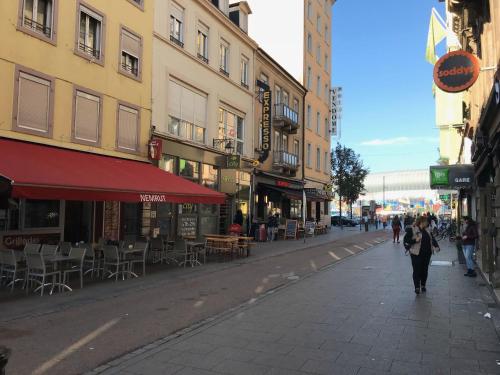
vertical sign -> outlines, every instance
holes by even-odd
[[[271,91],[268,87],[262,91],[262,129],[261,142],[262,152],[259,158],[259,162],[264,162],[268,158],[269,154],[270,146],[271,124]]]
[[[333,136],[340,136],[339,127],[342,111],[342,87],[334,87],[330,92],[331,106],[330,110],[331,116],[331,132]]]

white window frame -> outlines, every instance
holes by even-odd
[[[170,14],[170,22],[169,26],[170,30],[170,36],[178,41],[183,44],[184,42],[184,8],[172,1],[170,4],[171,9]],[[175,29],[174,25],[178,25],[179,30],[178,31],[178,37],[176,34],[177,30]],[[180,19],[175,15],[176,11],[180,15]]]
[[[306,166],[309,168],[311,168],[311,159],[312,147],[311,143],[307,143],[306,154]]]
[[[84,33],[85,33],[84,43],[86,47],[92,47],[89,45],[90,25],[90,18],[94,18],[95,20],[99,22],[99,27],[97,31],[95,36],[97,49],[99,53],[99,57],[98,60],[102,60],[103,50],[102,46],[103,36],[103,16],[100,15],[80,3],[79,14],[79,23],[78,28],[79,32],[78,41],[80,40],[80,35],[82,34],[81,25],[81,17],[83,12],[86,16]],[[81,53],[91,56],[95,59],[95,56],[85,51],[82,51],[79,49]]]
[[[37,29],[29,26],[25,24],[26,0],[22,0],[22,16],[21,25],[25,28],[33,32],[49,39],[54,39],[54,27],[55,23],[54,16],[55,0],[47,0],[47,2],[50,2],[50,8],[47,12],[48,15],[50,15],[50,20],[47,25],[41,25],[50,28],[50,36],[48,36],[43,32],[38,31]],[[33,0],[32,18],[31,21],[37,22],[36,17],[38,13],[38,5],[39,1],[44,1],[42,0]]]
[[[220,69],[222,70],[226,73],[230,73],[229,69],[229,65],[230,59],[229,61],[230,55],[230,44],[226,41],[223,39],[221,39],[220,44],[219,50],[220,58],[219,57]]]
[[[208,55],[209,29],[208,27],[200,22],[198,23],[196,40],[197,50],[198,55],[203,57],[204,58],[208,61]]]
[[[241,60],[241,83],[247,87],[248,89],[249,83],[249,60],[246,56],[242,55]]]

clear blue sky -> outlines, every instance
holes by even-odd
[[[444,6],[436,0],[386,0],[382,1],[362,0],[338,0],[333,8],[332,31],[332,86],[343,86],[343,108],[342,129],[340,142],[355,150],[372,172],[425,168],[435,163],[438,158],[438,132],[435,126],[434,100],[432,94],[432,66],[424,59],[431,8],[436,7],[440,14],[444,15]]]

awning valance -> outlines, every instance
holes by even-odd
[[[189,181],[183,178],[161,170],[151,164],[53,147],[5,139],[0,139],[0,176],[10,181],[12,190],[10,195],[17,198],[96,201],[151,202],[193,203],[220,204],[224,202],[225,195]]]

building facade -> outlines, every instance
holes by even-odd
[[[173,204],[163,212],[165,222],[161,234],[198,235],[208,233],[224,233],[232,222],[237,209],[243,212],[245,231],[250,210],[252,164],[255,146],[254,121],[254,64],[257,45],[247,34],[247,20],[251,10],[245,1],[230,6],[227,0],[214,1],[198,0],[156,0],[154,14],[152,106],[153,135],[163,143],[163,153],[158,166],[164,170],[173,173],[210,188],[227,194],[227,200],[222,206],[213,205]],[[232,160],[235,164],[228,165],[228,160]],[[168,229],[170,233],[162,233]]]
[[[304,118],[304,98],[307,90],[263,50],[259,48],[256,55],[255,64],[255,71],[256,81],[260,87],[259,95],[255,97],[255,123],[259,125],[255,127],[254,134],[257,141],[255,159],[262,159],[264,149],[268,150],[267,158],[255,168],[255,172],[253,184],[255,193],[253,219],[253,223],[266,223],[269,215],[278,213],[281,220],[302,218],[302,194],[304,183],[302,169]],[[265,129],[263,110],[265,103],[264,91],[267,91],[271,101],[269,129]],[[265,131],[269,132],[268,139],[264,137],[264,141],[269,143],[269,150],[263,143],[263,135]]]
[[[304,141],[302,145],[302,169],[307,195],[307,217],[317,220],[329,221],[329,203],[331,195],[330,174],[331,136],[330,103],[331,73],[331,34],[332,0],[279,0],[271,2],[263,0],[252,0],[253,15],[250,21],[250,34],[259,44],[265,50],[300,82],[307,88],[304,109]],[[280,14],[280,33],[270,33],[265,25],[274,24],[276,14]]]
[[[4,36],[0,53],[0,137],[5,147],[15,145],[25,146],[26,141],[49,152],[55,148],[127,160],[146,161],[151,118],[151,72],[153,3],[146,0],[126,0],[112,1],[15,0],[0,2],[0,30]],[[10,205],[0,210],[0,238],[32,235],[70,241],[93,241],[106,232],[116,239],[132,230],[139,230],[142,205],[113,202],[100,202],[53,199],[16,199],[10,201]],[[102,225],[105,218],[116,224],[111,228]]]

